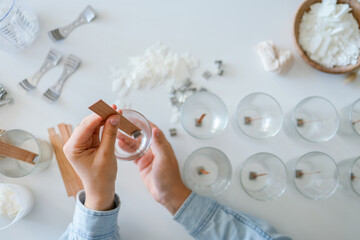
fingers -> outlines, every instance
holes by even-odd
[[[141,143],[141,137],[137,139],[133,139],[129,137],[124,135],[123,133],[119,132],[117,132],[117,134],[118,146],[123,150],[130,153],[135,152],[136,152],[139,147]]]
[[[134,162],[137,166],[139,170],[140,171],[141,171],[149,167],[153,161],[154,160],[154,156],[150,148],[142,157],[134,161]]]
[[[151,148],[153,150],[153,154],[156,156],[166,155],[166,153],[168,150],[168,143],[162,131],[154,125],[155,126],[152,131],[153,139],[152,145]]]
[[[112,115],[107,119],[105,123],[101,141],[99,149],[105,153],[114,154],[115,142],[120,121],[120,119],[118,115]]]
[[[83,119],[83,120],[79,126],[75,128],[75,129],[71,137],[73,142],[80,145],[86,142],[90,139],[97,128],[101,123],[102,122],[102,118],[96,114],[94,113],[87,117]]]

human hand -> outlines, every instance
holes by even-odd
[[[156,126],[152,124],[152,145],[145,155],[135,161],[136,164],[139,170],[144,183],[148,190],[155,200],[167,208],[173,216],[190,194],[192,192],[186,187],[181,178],[178,163],[170,143],[166,139],[162,131]]]
[[[119,116],[115,115],[111,116],[104,122],[102,118],[95,114],[91,114],[91,115],[83,119],[80,125],[76,128],[68,141],[65,145],[63,150],[66,156],[83,183],[86,195],[85,206],[90,209],[102,211],[108,210],[114,208],[115,184],[117,169],[117,161],[114,154],[114,148],[118,127],[120,120]],[[101,141],[101,143],[99,133],[102,125],[104,125]],[[115,104],[112,108],[116,109]]]

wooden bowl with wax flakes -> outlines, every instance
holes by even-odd
[[[330,68],[324,66],[310,59],[310,58],[306,53],[301,46],[299,42],[299,29],[300,23],[305,12],[307,12],[310,10],[310,6],[315,3],[319,3],[323,1],[319,0],[305,0],[301,5],[297,11],[294,21],[294,31],[293,33],[296,47],[300,55],[305,61],[307,63],[312,67],[320,71],[333,74],[337,74],[348,73],[353,71],[360,67],[360,55],[356,64],[354,65],[341,66],[337,66]],[[352,9],[352,13],[354,17],[357,21],[360,27],[360,3],[356,0],[338,0],[337,3],[340,4],[348,4]]]

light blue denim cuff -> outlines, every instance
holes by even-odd
[[[213,216],[220,205],[215,201],[205,197],[203,197],[193,192],[192,192],[180,208],[173,217],[174,220],[183,225],[190,235],[195,236],[200,232],[201,232]]]
[[[76,234],[83,238],[90,239],[100,239],[108,237],[113,235],[115,231],[118,231],[117,220],[118,215],[120,207],[120,201],[118,195],[115,195],[114,202],[115,200],[115,208],[111,210],[107,211],[97,211],[89,209],[84,206],[85,198],[85,191],[81,191],[77,194],[76,207],[73,220],[73,226],[76,230]]]

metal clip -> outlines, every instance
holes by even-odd
[[[217,75],[222,76],[224,72],[223,68],[223,64],[222,60],[215,60],[215,64],[217,65]]]
[[[1,84],[0,86],[0,106],[2,106],[6,104],[12,104],[14,102],[13,98],[6,98],[7,96],[7,92],[3,86]]]
[[[171,128],[170,130],[169,128],[170,136],[172,136],[173,137],[177,135],[177,131],[176,128]]]

